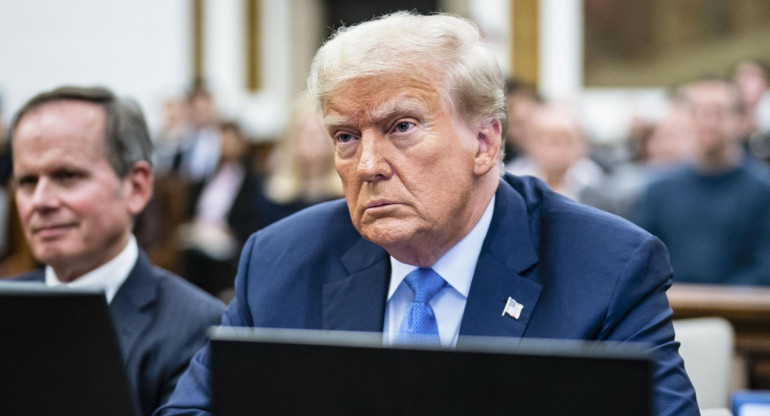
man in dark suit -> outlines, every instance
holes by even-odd
[[[655,415],[689,415],[698,413],[694,393],[678,353],[665,292],[671,282],[671,271],[664,246],[660,241],[622,219],[577,204],[556,194],[536,179],[501,176],[501,138],[504,134],[505,106],[502,74],[491,51],[480,40],[478,30],[466,20],[446,15],[418,16],[400,12],[339,32],[316,53],[308,85],[323,111],[324,123],[335,147],[335,161],[347,198],[310,208],[254,234],[244,248],[235,284],[236,298],[224,314],[224,325],[382,332],[385,343],[426,343],[452,347],[471,335],[646,342],[655,353]],[[210,410],[210,376],[208,348],[195,355],[170,400],[157,414],[204,414]]]
[[[46,265],[44,269],[19,276],[19,280],[40,281],[52,286],[58,285],[103,287],[117,331],[130,383],[136,394],[143,414],[149,414],[167,399],[190,358],[205,342],[205,328],[218,322],[224,305],[177,276],[153,266],[139,248],[131,231],[134,217],[142,211],[152,194],[153,178],[151,163],[152,145],[142,113],[135,103],[115,96],[104,88],[63,87],[32,98],[17,114],[10,130],[13,158],[13,179],[16,203],[26,238],[36,259]]]

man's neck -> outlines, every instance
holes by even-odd
[[[741,149],[737,146],[731,146],[723,151],[715,154],[703,154],[698,156],[697,163],[698,171],[711,174],[729,171],[740,165],[742,160],[742,154]]]
[[[85,262],[80,259],[70,259],[59,264],[50,264],[58,280],[66,283],[71,282],[96,269],[103,266],[114,259],[125,250],[130,240],[130,234],[121,237],[121,243],[112,246],[108,253],[98,261],[90,262]]]

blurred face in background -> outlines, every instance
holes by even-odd
[[[163,107],[163,118],[164,128],[168,130],[172,130],[184,127],[187,123],[187,102],[180,99],[170,99],[165,101]]]
[[[217,117],[212,97],[208,93],[199,92],[194,94],[189,103],[190,119],[193,124],[196,128],[200,128],[211,127],[216,121]]]
[[[246,142],[241,132],[238,128],[227,125],[220,129],[221,136],[220,159],[225,162],[239,162],[246,153]]]
[[[647,141],[645,154],[648,162],[655,163],[675,163],[692,157],[694,153],[694,142],[695,130],[691,112],[688,109],[681,106],[672,106],[668,114],[658,125]]]
[[[532,121],[532,134],[528,146],[528,153],[539,169],[546,175],[563,175],[569,168],[586,154],[587,148],[582,136],[576,119],[565,109],[548,106],[544,106],[536,112]]]
[[[324,129],[320,115],[313,109],[304,113],[300,120],[296,124],[293,134],[294,140],[292,147],[296,160],[302,171],[311,174],[326,171],[329,166],[333,163],[334,151],[334,147],[330,145],[330,141],[328,133]]]
[[[532,124],[532,120],[535,114],[542,104],[534,97],[527,93],[513,93],[506,97],[508,124],[508,129],[506,139],[508,145],[515,149],[527,150],[527,139],[531,136]]]
[[[691,104],[691,110],[695,133],[695,146],[698,158],[703,162],[720,161],[731,156],[735,151],[741,132],[742,115],[739,110],[740,106],[738,94],[730,83],[719,81],[697,81],[687,88],[687,96]]]
[[[736,68],[733,75],[733,80],[737,87],[746,106],[750,108],[754,108],[769,88],[767,76],[761,66],[754,62],[746,61],[739,64]]]

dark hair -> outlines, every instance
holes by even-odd
[[[87,87],[63,86],[53,90],[40,93],[28,101],[16,114],[8,131],[8,143],[11,147],[15,131],[23,117],[37,108],[45,104],[58,101],[78,101],[98,104],[104,109],[106,117],[104,136],[109,149],[108,158],[118,177],[125,177],[137,161],[146,161],[152,165],[153,144],[142,111],[136,102],[132,99],[117,97],[109,90],[103,87]]]
[[[219,127],[220,131],[231,131],[239,137],[243,138],[244,137],[242,129],[239,123],[235,121],[230,120],[226,120],[219,123]]]
[[[513,78],[508,78],[505,80],[504,89],[505,96],[508,97],[515,94],[522,94],[530,97],[536,101],[541,103],[544,101],[537,91],[534,85],[515,77]]]

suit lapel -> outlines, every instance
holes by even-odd
[[[531,236],[528,212],[524,200],[510,185],[502,181],[497,191],[493,218],[478,260],[461,325],[459,343],[464,335],[487,336],[522,337],[540,296],[543,286],[529,276],[538,262],[536,243]],[[518,319],[502,314],[509,296],[524,306]]]
[[[155,304],[157,293],[154,280],[152,278],[152,269],[144,254],[141,251],[136,264],[110,304],[110,309],[123,353],[124,361],[128,362],[140,336],[152,320],[152,308]]]
[[[387,253],[380,247],[361,238],[341,259],[345,269],[342,276],[325,284],[323,290],[323,328],[334,330],[367,331],[371,332],[382,331],[390,268]]]
[[[539,299],[543,286],[534,279],[538,262],[537,243],[532,237],[529,216],[524,199],[508,184],[501,180],[496,196],[494,215],[478,261],[460,329],[461,339],[465,335],[519,337],[523,335]],[[323,286],[323,329],[366,331],[382,331],[390,268],[387,252],[378,246],[361,238],[341,259],[345,269],[337,279],[333,278]],[[501,314],[509,296],[524,306],[518,319]]]

